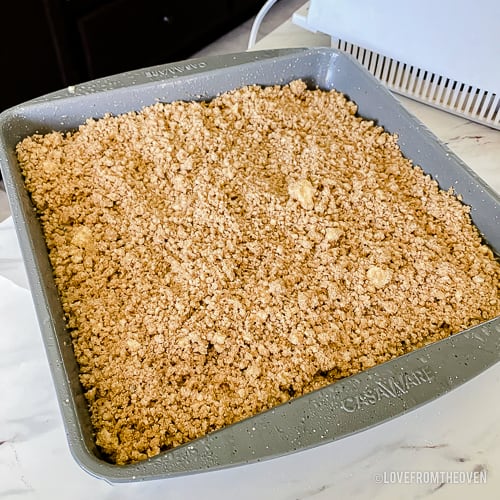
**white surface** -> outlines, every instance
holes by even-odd
[[[7,218],[10,214],[10,211],[6,194],[3,190],[3,183],[4,182],[0,181],[0,222]]]
[[[317,30],[342,40],[352,43],[394,59],[493,93],[500,93],[500,67],[497,63],[500,59],[500,33],[497,26],[500,15],[500,3],[496,0],[478,0],[471,2],[464,0],[423,0],[408,2],[392,0],[311,0],[307,20],[313,31]]]
[[[500,488],[500,363],[473,380],[443,397],[401,417],[338,442],[263,463],[193,476],[145,483],[113,485],[91,477],[81,470],[69,453],[46,358],[44,353],[29,291],[24,288],[26,282],[12,222],[10,218],[0,225],[0,444],[0,498],[27,500],[133,499],[138,498],[177,500],[271,499],[275,500],[380,499],[499,499]],[[500,133],[405,99],[404,104],[496,189],[500,192]],[[324,44],[324,38],[312,35],[286,22],[281,28],[258,43],[256,48],[265,48]],[[455,472],[451,479],[461,480],[460,472],[483,472],[487,477],[486,484],[444,484],[440,481],[426,484],[418,484],[417,471],[434,472]]]

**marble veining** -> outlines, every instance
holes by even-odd
[[[92,477],[82,470],[70,454],[19,250],[12,220],[8,218],[0,224],[0,498],[25,500],[88,499],[126,500],[139,498],[176,500],[185,499],[291,500],[364,499],[376,500],[407,499],[498,499],[500,492],[500,362],[462,386],[431,402],[399,417],[341,440],[272,460],[220,471],[163,480],[113,485]],[[500,132],[473,123],[401,97],[405,106],[425,123],[428,127],[496,190],[500,192]],[[288,22],[262,41],[255,48],[324,44],[324,38],[301,31]],[[481,474],[488,479],[480,484],[455,484],[448,481],[417,482],[416,472]]]

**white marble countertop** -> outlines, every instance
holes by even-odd
[[[448,394],[405,415],[350,437],[312,449],[262,463],[192,476],[141,483],[111,485],[88,475],[76,464],[69,451],[20,256],[12,221],[9,217],[0,226],[0,499],[130,499],[134,498],[163,499],[245,499],[303,500],[348,499],[459,499],[466,498],[497,499],[500,495],[500,363]],[[500,192],[500,132],[481,126],[403,98],[403,103],[474,170],[496,190]],[[323,36],[311,34],[286,22],[280,28],[257,44],[256,48],[324,45],[328,41]]]

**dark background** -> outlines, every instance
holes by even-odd
[[[191,55],[258,12],[266,0],[72,0],[14,0],[1,2],[0,11],[0,61],[2,65],[0,93],[0,110],[55,90],[84,81],[133,69],[184,59]]]

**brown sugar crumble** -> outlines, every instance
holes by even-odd
[[[97,444],[111,461],[121,464],[144,459],[317,388],[500,315],[500,266],[470,221],[469,210],[452,193],[439,190],[437,183],[401,155],[396,136],[357,116],[355,104],[336,91],[308,90],[301,80],[283,86],[246,87],[220,95],[209,102],[157,103],[138,112],[89,120],[73,132],[30,136],[17,145],[17,155],[42,225],[94,425]]]

